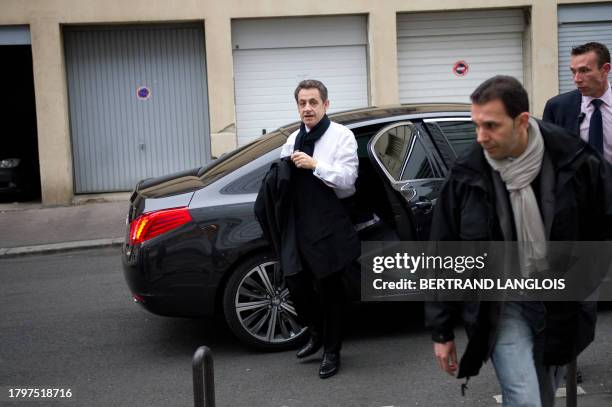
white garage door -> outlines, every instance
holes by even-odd
[[[560,6],[558,10],[558,15],[559,29],[558,34],[559,48],[559,89],[561,93],[575,89],[569,67],[571,49],[578,45],[593,41],[603,43],[612,51],[612,3],[605,3],[601,4],[596,4]]]
[[[361,16],[340,16],[336,17],[265,19],[235,21],[232,26],[236,114],[238,143],[242,145],[260,136],[264,130],[269,132],[285,124],[299,120],[293,93],[299,81],[309,78],[320,79],[328,87],[331,112],[368,106],[368,88],[366,46],[366,18]]]
[[[524,21],[523,10],[509,10],[473,11],[397,14],[399,95],[401,103],[440,102],[469,102],[469,95],[485,79],[498,74],[511,75],[523,83],[523,41]]]

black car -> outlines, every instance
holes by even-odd
[[[19,170],[21,163],[21,159],[16,157],[7,157],[5,158],[0,158],[0,194],[14,193],[18,191],[21,179],[21,175]]]
[[[253,207],[262,180],[273,161],[279,159],[281,146],[300,123],[295,123],[269,134],[222,157],[203,167],[163,177],[141,181],[132,194],[122,258],[125,276],[134,300],[153,313],[168,316],[193,317],[222,313],[234,334],[245,343],[264,349],[279,349],[292,346],[301,339],[304,329],[298,322],[277,261],[255,218]],[[445,175],[457,155],[475,140],[475,130],[470,118],[469,105],[457,104],[437,105],[433,104],[361,109],[330,115],[330,119],[351,128],[358,142],[359,170],[355,200],[361,209],[376,215],[372,226],[362,229],[359,233],[362,240],[427,240],[434,205]]]
[[[0,155],[0,200],[26,200],[35,196],[38,187],[37,180],[37,167],[35,163],[25,155],[13,154]]]
[[[27,129],[27,124],[23,124],[20,133],[20,137],[7,137],[3,139],[0,145],[0,202],[18,200],[26,200],[34,198],[40,194],[40,184],[39,169],[37,157],[38,153],[33,140],[36,136],[35,132]],[[19,117],[17,112],[15,116]]]

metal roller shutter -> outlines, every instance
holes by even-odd
[[[70,120],[76,193],[130,191],[139,180],[199,166],[210,160],[209,125],[203,26],[196,24],[181,25],[93,27],[66,27],[64,33],[69,98]]]
[[[400,102],[405,103],[438,102],[469,102],[469,95],[484,80],[497,74],[512,75],[523,83],[523,42],[524,20],[523,10],[518,9],[506,10],[471,11],[398,14],[397,22],[398,40],[398,69]]]
[[[560,93],[567,92],[575,89],[570,69],[570,52],[573,47],[582,44],[593,41],[602,43],[612,50],[612,3],[604,3],[602,4],[560,6],[558,13],[559,28],[558,33],[558,44],[559,56],[558,60],[559,78],[559,89]]]
[[[368,88],[366,46],[366,19],[361,16],[341,16],[337,17],[295,18],[235,21],[232,26],[236,115],[238,143],[242,145],[260,136],[264,129],[269,132],[285,124],[299,120],[293,93],[298,82],[303,79],[312,78],[321,80],[329,88],[330,112],[368,106]]]

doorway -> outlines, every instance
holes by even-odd
[[[0,127],[0,202],[7,202],[40,200],[41,195],[36,114],[31,45],[1,45],[0,50],[0,83],[1,92],[0,103],[0,115],[2,119]]]

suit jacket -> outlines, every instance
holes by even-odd
[[[561,94],[549,99],[545,106],[543,117],[543,121],[552,123],[564,128],[569,132],[578,137],[580,137],[580,121],[582,94],[576,89],[572,91]]]

